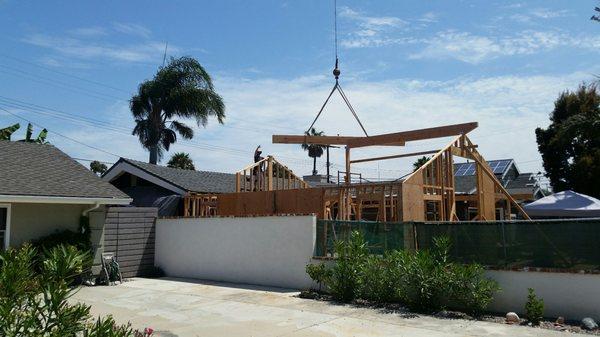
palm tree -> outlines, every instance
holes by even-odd
[[[168,167],[189,170],[195,170],[195,166],[194,166],[193,162],[188,153],[180,152],[173,154],[167,165]]]
[[[164,151],[168,151],[171,144],[176,142],[178,134],[185,139],[191,139],[194,135],[194,129],[174,118],[194,118],[198,126],[207,126],[209,116],[215,116],[221,125],[225,117],[225,108],[222,98],[216,93],[210,76],[196,59],[188,57],[183,57],[176,59],[172,58],[167,66],[161,67],[152,80],[145,81],[138,87],[138,92],[130,101],[130,106],[136,125],[133,130],[132,134],[137,135],[142,146],[150,152],[149,162],[155,164],[161,159]]]
[[[20,124],[18,123],[15,124],[1,129],[0,130],[0,140],[6,140],[10,141],[11,139],[11,135],[15,132],[20,128]]]
[[[413,164],[413,172],[417,171],[422,166],[429,161],[430,157],[429,157],[424,156],[416,160]]]
[[[301,146],[303,150],[308,151],[308,156],[313,158],[313,169],[312,174],[315,175],[318,173],[316,169],[316,159],[322,156],[326,147],[327,146],[316,144],[302,144]],[[305,135],[310,136],[323,136],[325,132],[321,131],[317,131],[313,128],[309,129],[311,130],[305,132]]]

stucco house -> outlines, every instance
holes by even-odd
[[[90,215],[90,225],[104,226],[104,208],[108,205],[129,205],[132,199],[118,189],[98,177],[82,165],[52,145],[45,145],[22,142],[0,141],[0,248],[17,247],[28,241],[50,234],[58,230],[78,230],[81,215]],[[95,212],[98,216],[94,219],[91,214]]]

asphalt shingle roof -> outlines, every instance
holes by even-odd
[[[44,196],[57,197],[130,199],[128,196],[110,184],[102,180],[82,165],[52,145],[21,142],[0,141],[0,195]]]
[[[180,169],[157,165],[147,163],[130,159],[121,158],[121,160],[135,166],[144,171],[168,182],[190,192],[205,193],[231,193],[235,192],[235,174],[206,171],[197,171]]]

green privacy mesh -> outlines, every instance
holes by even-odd
[[[319,220],[317,226],[317,243],[316,256],[332,256],[333,240],[343,239],[353,230],[358,230],[363,233],[372,253],[380,254],[387,250],[408,248],[427,249],[431,247],[435,237],[445,235],[451,239],[452,247],[450,253],[455,261],[466,262],[477,262],[486,266],[500,268],[553,268],[595,271],[600,270],[600,219],[516,221],[506,222],[455,222],[419,223],[415,222],[393,223]],[[327,226],[326,241],[324,241],[325,233],[324,226]]]

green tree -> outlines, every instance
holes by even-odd
[[[567,91],[560,94],[550,115],[551,124],[545,129],[540,127],[535,130],[538,148],[543,160],[543,165],[552,187],[555,192],[569,189],[596,197],[600,197],[600,131],[600,98],[596,86],[583,84],[575,92]]]
[[[322,156],[326,147],[327,146],[316,144],[302,144],[301,146],[304,151],[308,151],[308,156],[313,158],[313,167],[312,174],[315,175],[318,173],[316,167],[316,159]],[[311,128],[310,130],[305,132],[305,135],[310,136],[323,136],[325,132],[321,131],[316,131],[315,128]]]
[[[195,167],[193,161],[188,153],[180,152],[178,152],[173,155],[167,164],[168,167],[189,170],[195,170]]]
[[[48,133],[47,129],[44,128],[38,135],[35,139],[33,137],[32,139],[33,133],[33,127],[31,123],[28,123],[28,124],[26,132],[26,138],[22,140],[19,141],[24,142],[43,144],[49,144],[46,140]]]
[[[10,141],[11,139],[11,135],[15,132],[20,128],[20,124],[18,123],[15,124],[1,129],[0,130],[0,140],[6,140]]]
[[[195,120],[198,126],[206,126],[210,117],[216,117],[218,122],[222,124],[225,117],[225,108],[222,98],[216,93],[210,76],[197,60],[189,57],[182,57],[176,59],[172,58],[166,66],[160,68],[153,79],[145,81],[139,86],[137,94],[130,99],[130,108],[136,124],[132,132],[133,135],[137,135],[142,146],[150,152],[149,162],[155,164],[161,159],[164,151],[168,151],[171,144],[176,142],[178,134],[185,139],[192,139],[194,135],[193,129],[187,125],[174,119],[179,118],[186,119],[190,118]]]
[[[413,164],[413,172],[415,172],[416,171],[426,163],[429,161],[430,157],[423,156],[423,157],[417,159]]]
[[[107,166],[103,163],[95,160],[90,163],[90,170],[96,174],[101,176],[103,174],[108,170]]]

